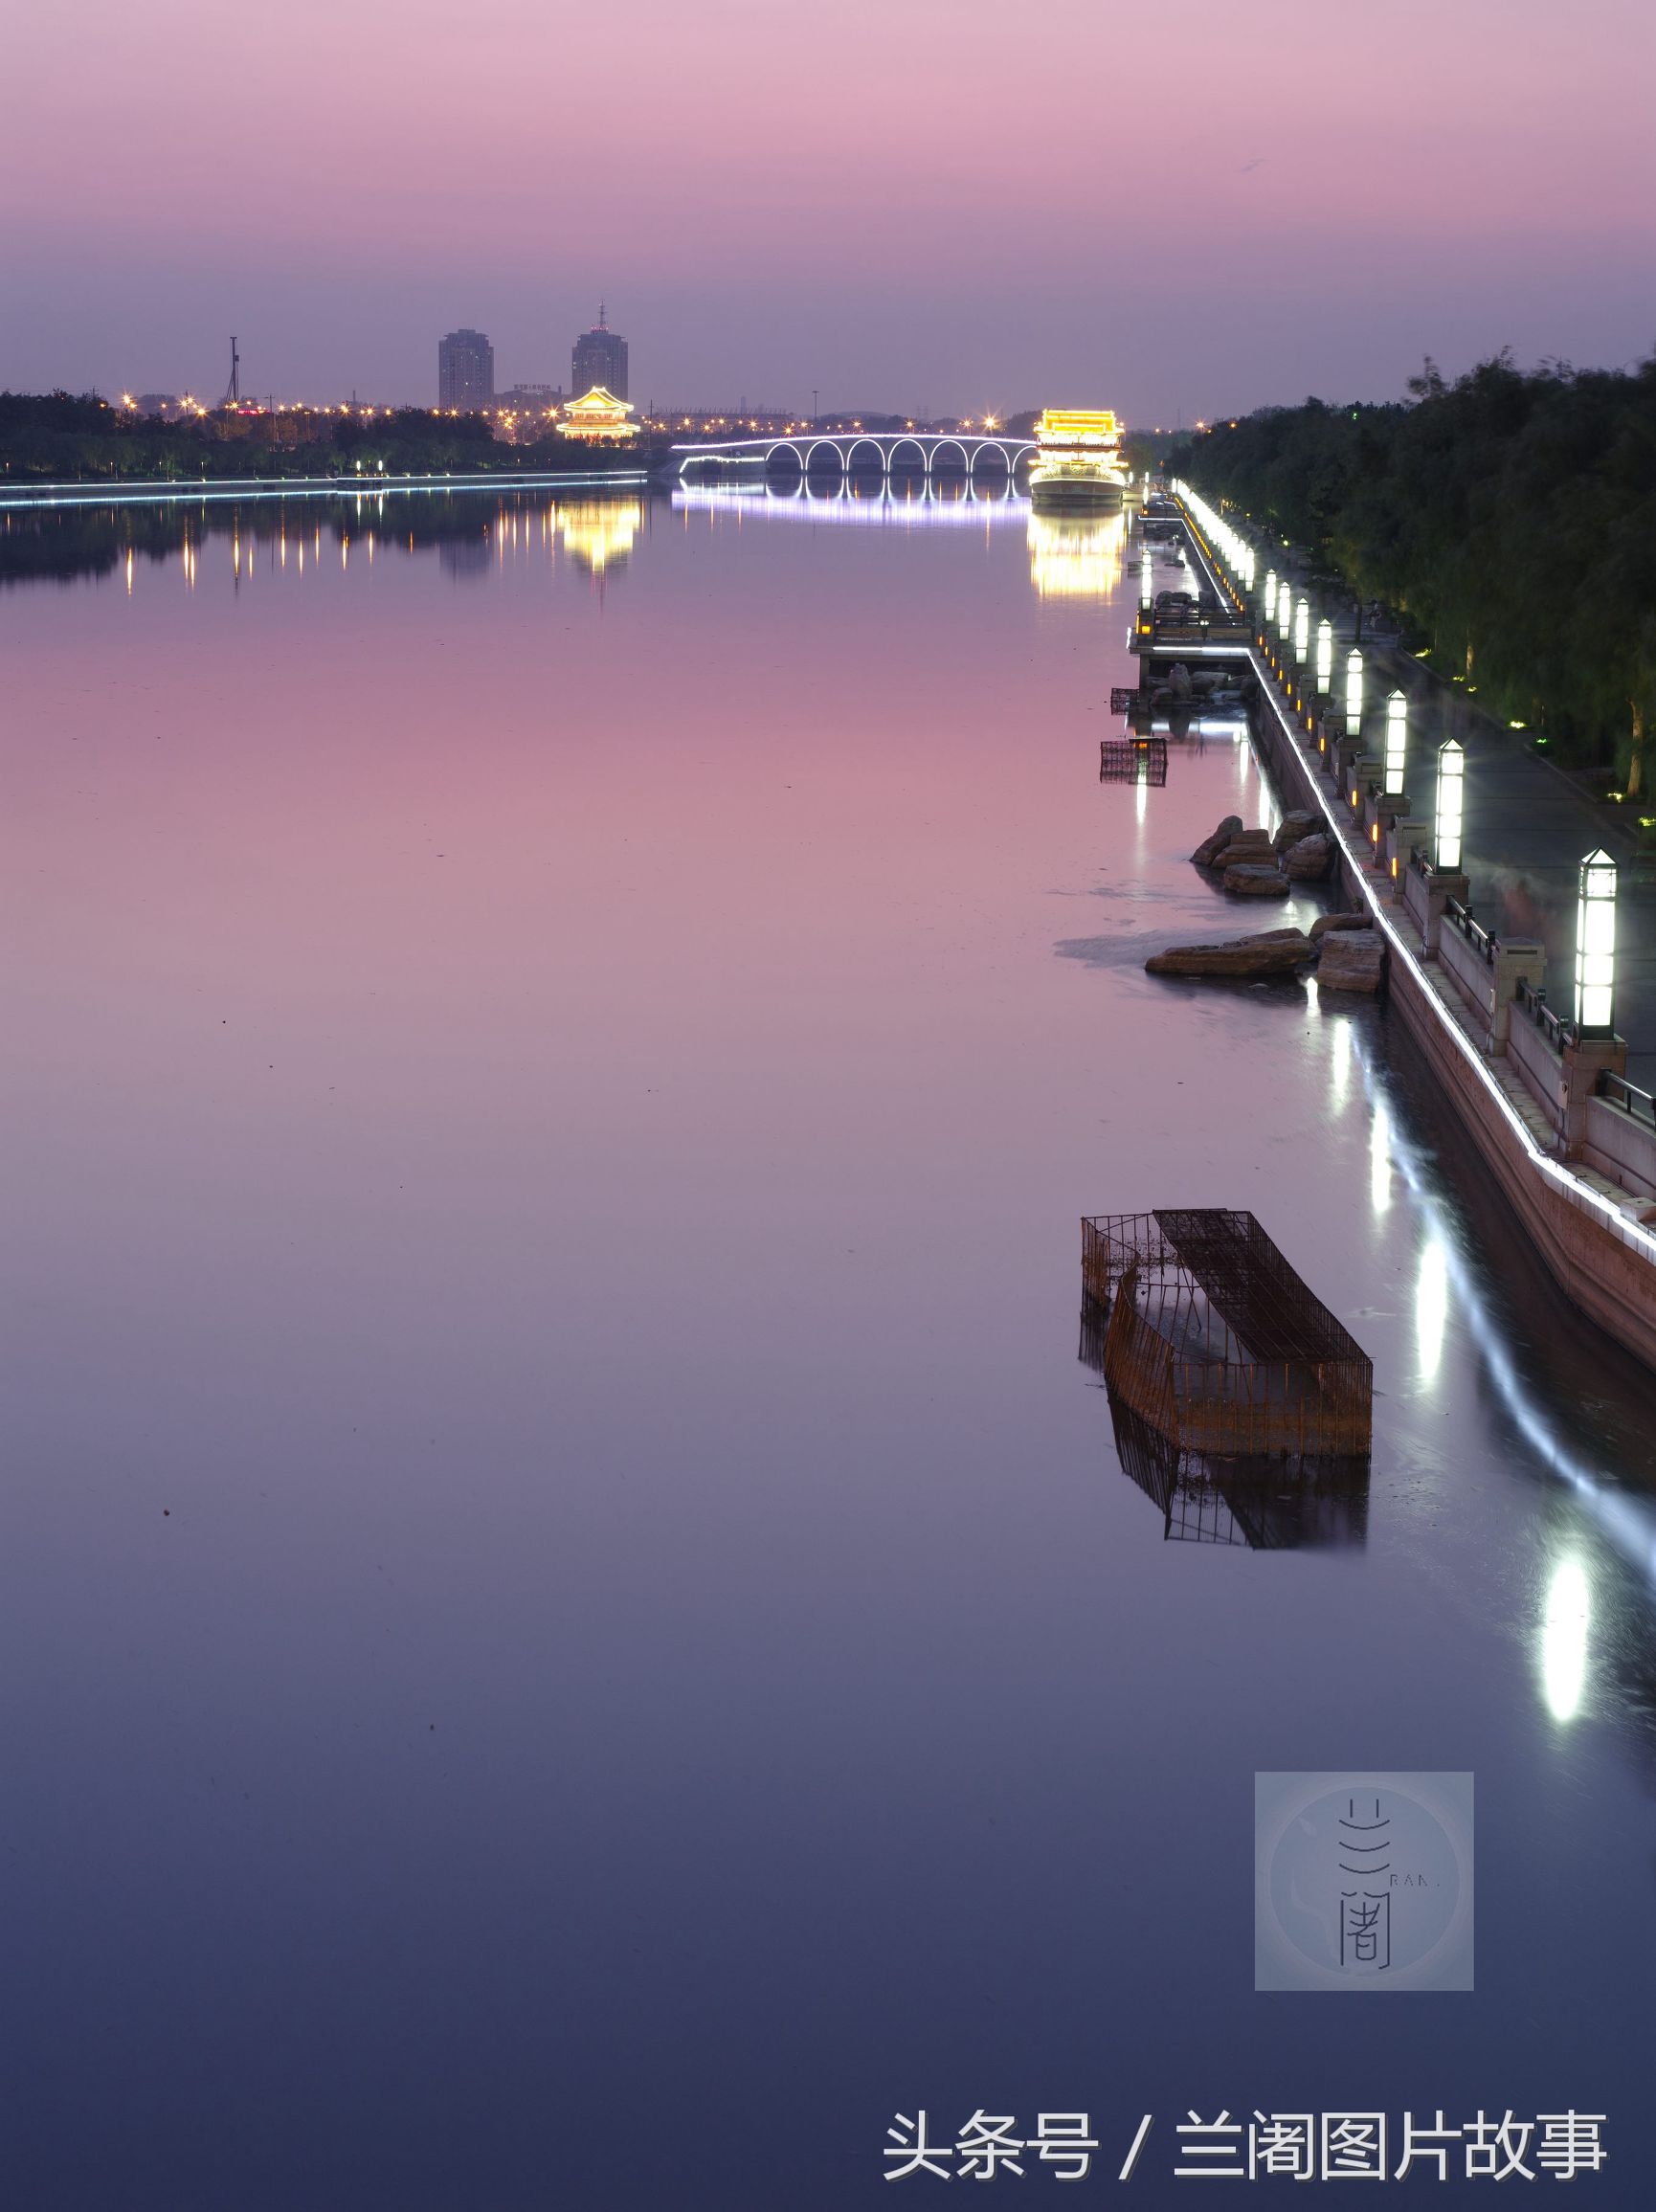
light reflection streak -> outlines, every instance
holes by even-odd
[[[1571,1492],[1609,1543],[1656,1593],[1656,1504],[1618,1486],[1579,1457],[1526,1385],[1512,1351],[1491,1314],[1483,1292],[1459,1245],[1452,1220],[1427,1175],[1421,1154],[1399,1129],[1390,1137],[1391,1164],[1402,1177],[1429,1232],[1437,1238],[1443,1251],[1447,1290],[1459,1322],[1477,1349],[1489,1381],[1508,1417],[1540,1464]],[[1354,1036],[1367,1094],[1377,1117],[1385,1111],[1373,1061]]]
[[[1422,1248],[1416,1290],[1416,1334],[1421,1378],[1428,1383],[1436,1378],[1441,1366],[1446,1329],[1448,1304],[1447,1254],[1443,1240],[1431,1233]]]
[[[1373,1210],[1377,1218],[1389,1210],[1392,1198],[1391,1161],[1389,1144],[1390,1125],[1388,1112],[1383,1103],[1375,1098],[1370,1136],[1371,1199]]]
[[[1540,1652],[1543,1691],[1552,1717],[1562,1723],[1574,1719],[1581,1708],[1586,1681],[1591,1613],[1589,1581],[1581,1562],[1572,1555],[1558,1560],[1549,1583],[1540,1638]]]
[[[1335,1112],[1343,1108],[1349,1096],[1352,1057],[1352,1024],[1349,1018],[1341,1018],[1335,1021],[1331,1049],[1331,1106]]]

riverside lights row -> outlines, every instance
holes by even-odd
[[[1600,848],[1580,862],[1575,974],[1575,1021],[1580,1036],[1613,1036],[1618,869],[1613,858]],[[1465,754],[1461,744],[1451,739],[1440,748],[1435,830],[1435,867],[1444,872],[1460,872],[1463,853]],[[1188,484],[1176,480],[1173,489],[1197,518],[1241,590],[1253,590],[1254,551]],[[1295,613],[1290,583],[1272,570],[1265,576],[1261,629],[1267,634],[1273,626],[1286,644],[1291,636],[1296,659],[1304,666],[1309,651],[1309,602],[1303,599]],[[1385,795],[1401,796],[1406,770],[1407,704],[1403,693],[1394,690],[1387,701]],[[1365,677],[1363,655],[1354,646],[1348,654],[1345,671],[1345,712],[1348,735],[1357,736],[1362,719]],[[1316,681],[1319,694],[1329,695],[1332,673],[1332,631],[1327,620],[1319,622],[1316,637]]]

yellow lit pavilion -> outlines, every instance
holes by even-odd
[[[638,425],[630,419],[631,411],[628,404],[615,398],[609,391],[599,385],[564,407],[558,427],[561,436],[593,441],[620,442],[638,436]]]

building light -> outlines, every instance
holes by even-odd
[[[1434,864],[1440,871],[1458,872],[1461,868],[1464,800],[1465,754],[1461,745],[1452,739],[1439,748]]]
[[[1600,847],[1580,862],[1578,911],[1575,1006],[1577,1027],[1582,1035],[1607,1037],[1613,1034],[1618,869],[1612,858]]]
[[[1400,690],[1394,690],[1388,699],[1385,753],[1385,796],[1400,796],[1404,791],[1407,734],[1407,710],[1406,700]]]
[[[1364,661],[1360,651],[1354,648],[1348,656],[1346,670],[1345,710],[1348,736],[1355,736],[1359,733],[1363,707],[1364,679]]]
[[[1317,635],[1316,662],[1316,688],[1318,693],[1325,696],[1329,694],[1332,682],[1332,633],[1331,622],[1325,619],[1319,623]]]

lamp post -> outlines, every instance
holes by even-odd
[[[1400,690],[1393,690],[1387,702],[1384,794],[1390,798],[1403,793],[1407,737],[1407,718],[1406,700]]]
[[[1324,618],[1319,624],[1317,634],[1316,659],[1316,689],[1319,696],[1328,697],[1332,684],[1332,622]]]
[[[1600,848],[1588,855],[1579,865],[1575,988],[1575,1019],[1579,1036],[1605,1039],[1614,1036],[1614,998],[1618,868],[1612,858]]]
[[[1268,630],[1274,619],[1277,586],[1277,578],[1274,570],[1267,570],[1264,588],[1264,602],[1263,627]]]
[[[1461,868],[1465,762],[1464,748],[1452,739],[1440,747],[1435,827],[1434,868],[1443,872],[1458,872]]]
[[[1309,657],[1309,600],[1302,598],[1297,609],[1294,625],[1294,659],[1303,667]]]
[[[1356,737],[1359,733],[1363,708],[1364,666],[1362,654],[1354,648],[1348,656],[1346,669],[1346,720],[1348,736]]]
[[[1277,614],[1279,635],[1286,655],[1290,641],[1293,616],[1292,592],[1288,580],[1285,578],[1279,589]]]

